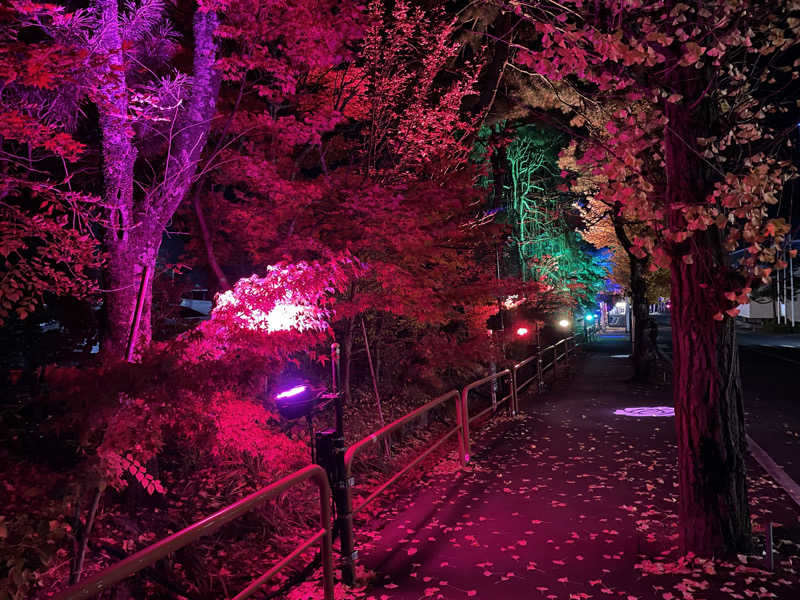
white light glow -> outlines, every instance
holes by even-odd
[[[280,393],[275,396],[276,399],[280,399],[294,396],[299,394],[306,390],[309,387],[306,385],[300,385],[289,389]]]
[[[222,307],[229,304],[236,306],[236,314],[246,328],[256,331],[264,331],[271,333],[282,331],[302,331],[310,329],[320,329],[323,324],[312,306],[292,303],[288,301],[290,294],[283,300],[276,303],[268,312],[254,306],[250,303],[235,298],[233,291],[229,290],[217,297],[217,306]]]
[[[635,417],[674,417],[674,407],[664,406],[653,406],[651,407],[630,407],[622,409],[618,409],[613,412],[616,415]]]
[[[561,319],[558,323],[561,327],[565,327],[566,328],[570,324],[569,320],[565,319]]]
[[[525,301],[525,297],[521,298],[517,295],[510,295],[503,301],[503,305],[506,309],[510,310],[521,304],[521,303]]]

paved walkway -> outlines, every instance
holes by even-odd
[[[681,560],[677,547],[674,427],[672,417],[639,417],[614,414],[619,409],[671,406],[670,392],[629,385],[626,339],[622,336],[601,338],[564,379],[560,379],[546,395],[523,398],[523,417],[505,419],[481,435],[473,447],[473,463],[470,469],[428,477],[411,493],[401,496],[390,511],[371,525],[384,524],[375,534],[360,534],[362,564],[376,573],[375,582],[366,595],[377,600],[433,598],[561,599],[620,598],[626,600],[772,597],[800,599],[800,547],[782,542],[784,570],[772,575],[758,570],[755,558],[741,557],[746,563],[706,563]],[[777,536],[799,540],[800,520],[792,504],[753,462],[750,500],[757,529],[772,520],[788,526]]]

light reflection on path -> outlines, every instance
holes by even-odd
[[[630,407],[622,409],[618,409],[614,411],[615,415],[638,417],[674,417],[674,407],[662,406],[652,406],[650,407]]]

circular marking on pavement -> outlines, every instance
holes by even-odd
[[[664,406],[651,406],[649,407],[630,407],[622,409],[618,409],[614,411],[615,415],[638,417],[674,417],[674,407]]]

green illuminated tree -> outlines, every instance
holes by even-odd
[[[567,142],[566,136],[544,128],[527,125],[514,127],[502,122],[490,127],[485,127],[480,136],[478,148],[492,168],[480,184],[489,189],[494,208],[511,230],[509,241],[509,269],[517,272],[524,281],[541,281],[557,290],[568,292],[574,304],[588,305],[602,288],[606,270],[596,255],[596,249],[585,242],[578,230],[584,226],[574,206],[575,195],[562,193],[558,188],[563,182],[558,164],[559,154]]]

